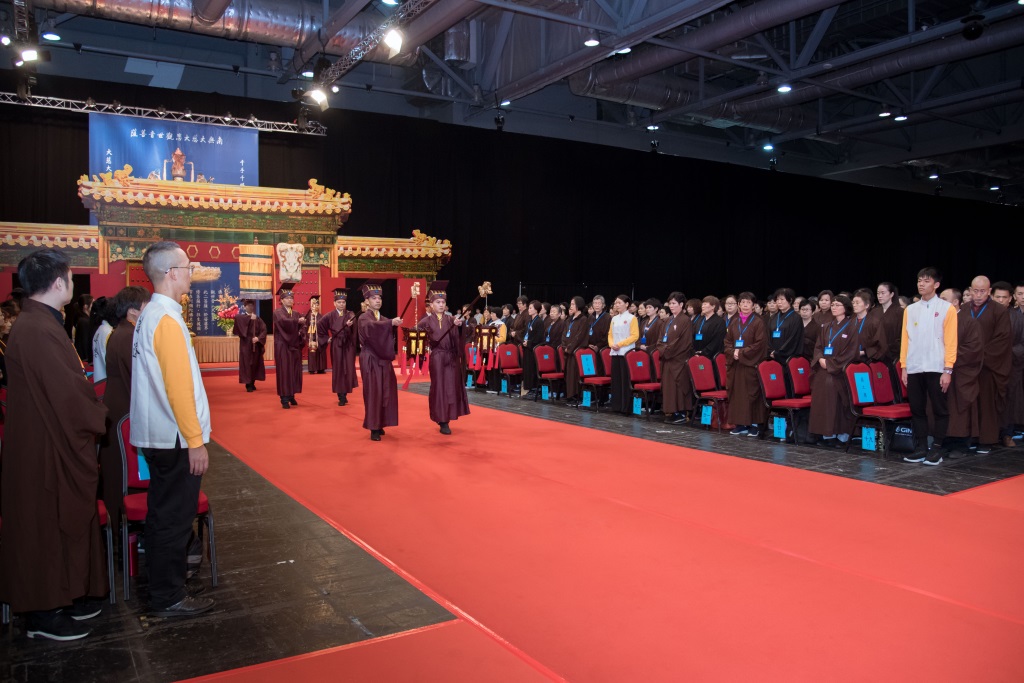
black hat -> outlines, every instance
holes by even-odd
[[[294,293],[291,291],[295,283],[282,283],[276,293],[277,296],[282,298],[289,297],[294,297]]]
[[[382,283],[378,281],[368,281],[362,285],[361,289],[364,299],[368,299],[374,296],[382,296]]]
[[[450,281],[434,281],[428,286],[427,301],[431,302],[438,298],[447,299],[446,291]]]
[[[311,301],[315,300],[319,301],[322,297],[318,294],[314,294],[309,297],[310,302]]]
[[[347,301],[347,290],[341,288],[337,288],[333,290],[334,296],[334,301],[343,300]]]

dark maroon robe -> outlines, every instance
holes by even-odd
[[[842,322],[831,322],[822,328],[815,345],[811,363],[812,369],[811,385],[813,401],[811,405],[808,429],[811,433],[826,436],[852,433],[855,421],[850,406],[849,391],[845,376],[845,365],[857,359],[859,351],[858,321],[845,316]],[[826,355],[826,349],[831,345],[832,351],[831,355]],[[826,367],[822,368],[820,362],[824,358]]]
[[[382,316],[377,320],[373,311],[369,309],[358,318],[358,332],[361,345],[360,366],[365,413],[363,428],[370,430],[378,430],[388,426],[398,426],[398,408],[397,383],[392,364],[396,355],[395,346],[394,327],[390,318]]]
[[[1011,324],[1012,350],[1013,358],[1007,391],[1007,407],[1005,411],[1004,427],[1011,427],[1024,423],[1024,311],[1019,308],[1014,308],[1009,311]]]
[[[948,422],[946,436],[953,437],[978,437],[978,408],[977,401],[979,389],[978,377],[981,371],[984,358],[984,351],[979,324],[970,314],[969,305],[961,307],[958,313],[957,326],[957,354],[951,378],[951,384],[947,390]]]
[[[857,326],[859,352],[857,358],[865,362],[885,362],[889,357],[888,341],[883,323],[883,319],[879,316],[873,315],[870,310],[863,320],[855,319],[853,324]]]
[[[668,320],[661,335],[657,340],[656,348],[660,352],[663,402],[663,412],[667,415],[692,409],[694,399],[691,379],[687,363],[689,358],[693,355],[693,336],[690,319],[684,312]]]
[[[530,319],[526,309],[518,313],[509,327],[508,334],[508,341],[520,345],[525,341],[525,331]]]
[[[883,362],[891,362],[900,359],[902,336],[902,326],[904,314],[904,310],[894,298],[888,309],[883,311],[882,305],[875,306],[868,315],[876,317],[880,321],[886,343],[886,355]]]
[[[762,398],[756,366],[766,356],[768,345],[767,331],[763,318],[752,312],[745,325],[738,314],[727,329],[724,345],[727,369],[727,392],[729,403],[729,420],[738,425],[763,425],[767,418],[767,411]],[[743,346],[737,349],[736,343],[742,338]],[[739,359],[734,359],[734,350],[739,350]]]
[[[821,330],[821,325],[813,319],[802,328],[803,340],[802,350],[800,355],[806,358],[810,361],[813,357],[816,343]],[[801,324],[804,322],[801,318]]]
[[[71,605],[75,598],[108,594],[105,554],[99,526],[96,499],[99,482],[96,437],[104,433],[107,409],[97,398],[92,382],[85,378],[81,362],[62,325],[59,312],[35,300],[25,298],[20,315],[10,334],[6,357],[9,380],[5,439],[3,445],[2,510],[3,527],[0,548],[0,601],[9,603],[14,612],[49,610]]]
[[[975,311],[972,306],[965,306],[964,313],[974,316],[979,323],[984,351],[984,361],[979,377],[978,411],[979,425],[979,435],[978,439],[980,444],[995,444],[999,442],[1000,432],[1007,403],[1007,386],[1013,363],[1011,329],[1008,309],[989,298],[981,310]]]
[[[292,396],[302,392],[302,351],[307,342],[307,325],[299,321],[301,315],[293,308],[290,315],[283,306],[274,311],[273,321],[276,386],[280,397]]]
[[[581,383],[579,370],[574,354],[579,350],[587,346],[589,325],[588,317],[581,313],[575,318],[564,321],[564,330],[561,334],[561,344],[565,351],[565,366],[566,399],[573,399],[580,395]]]
[[[306,323],[308,340],[316,339],[317,349],[309,348],[307,358],[307,370],[309,374],[325,372],[327,368],[328,349],[326,344],[320,342],[319,337],[319,322],[324,316],[320,314],[314,314],[310,311],[306,316],[307,321]]]
[[[123,501],[123,478],[120,448],[116,430],[119,421],[130,412],[132,372],[132,354],[135,325],[126,319],[121,321],[108,338],[106,352],[107,381],[102,403],[108,407],[107,434],[101,439],[100,454],[100,473],[102,485],[102,496],[111,520],[119,520]]]
[[[358,384],[355,369],[355,361],[356,349],[355,340],[357,332],[356,327],[356,317],[354,312],[347,310],[342,314],[333,308],[329,313],[320,317],[317,329],[318,344],[322,347],[330,349],[332,373],[332,391],[337,394],[349,394]]]
[[[417,324],[417,330],[426,331],[430,347],[429,370],[430,375],[429,406],[430,419],[437,423],[445,423],[470,413],[466,388],[462,380],[459,356],[459,330],[448,332],[455,325],[451,316],[443,315],[439,322],[437,314],[429,313]]]
[[[264,356],[267,334],[266,324],[258,317],[253,318],[243,311],[234,318],[234,333],[239,339],[239,382],[246,385],[265,380],[265,365]]]

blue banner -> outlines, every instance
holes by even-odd
[[[141,179],[173,180],[176,173],[182,175],[185,182],[207,182],[224,184],[258,186],[258,133],[257,129],[97,113],[90,113],[89,118],[89,176],[123,169],[126,163],[132,167],[132,176]],[[183,157],[179,155],[175,164],[178,149]]]
[[[239,282],[239,263],[219,262],[208,266],[216,275],[216,270],[220,271],[217,277],[208,281],[192,283],[190,294],[189,321],[193,332],[198,336],[225,336],[233,326],[233,318],[238,309],[237,302]]]

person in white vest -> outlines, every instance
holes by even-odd
[[[190,595],[185,586],[187,571],[187,549],[198,504],[201,479],[209,464],[207,449],[211,431],[209,405],[189,333],[182,316],[181,297],[190,290],[192,265],[184,251],[175,242],[159,242],[146,249],[142,265],[154,288],[154,295],[138,319],[134,333],[131,408],[131,441],[146,458],[150,473],[146,527],[146,560],[149,577],[151,615],[167,617],[196,615],[211,610],[214,600]]]

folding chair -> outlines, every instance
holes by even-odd
[[[104,533],[106,549],[109,593],[109,604],[116,604],[116,596],[114,572],[114,553],[112,527],[104,500],[97,500],[97,507],[99,523]]]
[[[702,356],[692,356],[687,361],[691,376],[696,401],[695,406],[695,415],[699,416],[703,405],[708,405],[712,408],[713,420],[717,419],[719,433],[721,433],[724,413],[723,408],[727,403],[728,399],[727,390],[719,388],[714,368],[714,361]],[[723,368],[722,377],[726,375]],[[722,357],[720,353],[716,358]]]
[[[598,364],[598,355],[591,349],[585,348],[577,351],[575,357],[582,385],[582,392],[590,392],[594,397],[591,403],[595,410],[599,412],[602,392],[607,397],[609,387],[611,383],[610,370],[610,362],[606,374],[601,374],[601,370]]]
[[[862,447],[863,445],[863,422],[877,422],[884,437],[884,445],[883,458],[887,458],[897,422],[909,420],[911,416],[909,404],[895,404],[888,367],[883,363],[876,363],[871,366],[861,362],[855,362],[847,365],[844,370],[851,402],[851,410],[855,417],[854,432],[858,426],[862,427]],[[848,453],[852,438],[845,447]]]
[[[783,372],[783,367],[778,361],[768,360],[758,364],[757,369],[763,396],[765,404],[769,412],[769,416],[785,413],[787,419],[784,440],[788,442],[792,436],[795,443],[795,411],[808,408],[812,405],[810,396],[788,398],[785,379]],[[760,438],[766,438],[767,426],[761,430]]]
[[[513,343],[503,343],[497,347],[499,373],[506,384],[507,394],[510,398],[512,395],[512,378],[517,377],[522,380],[523,369],[520,364],[520,347]]]
[[[656,397],[660,397],[661,389],[660,364],[656,368],[651,355],[645,351],[635,350],[626,353],[626,360],[629,372],[634,398],[638,393],[642,397],[644,408],[647,414],[647,420],[651,419],[652,410]]]
[[[105,393],[106,383],[106,379],[94,383],[94,390],[96,395],[98,399],[103,400]]]
[[[564,372],[559,372],[556,363],[556,353],[555,349],[547,345],[538,345],[533,350],[536,361],[539,381],[542,386],[548,386],[549,397],[557,387],[564,386]],[[534,396],[535,403],[543,392],[539,391]]]
[[[144,525],[148,510],[148,492],[128,494],[129,489],[148,489],[149,480],[140,478],[139,463],[140,454],[130,442],[130,415],[125,415],[118,424],[117,431],[122,463],[124,509],[120,523],[122,551],[123,591],[125,601],[130,600],[129,535],[129,525]],[[196,516],[199,520],[198,535],[201,543],[203,539],[203,526],[209,531],[208,552],[211,568],[211,583],[214,587],[218,585],[218,578],[213,513],[208,499],[205,493],[200,490]]]

